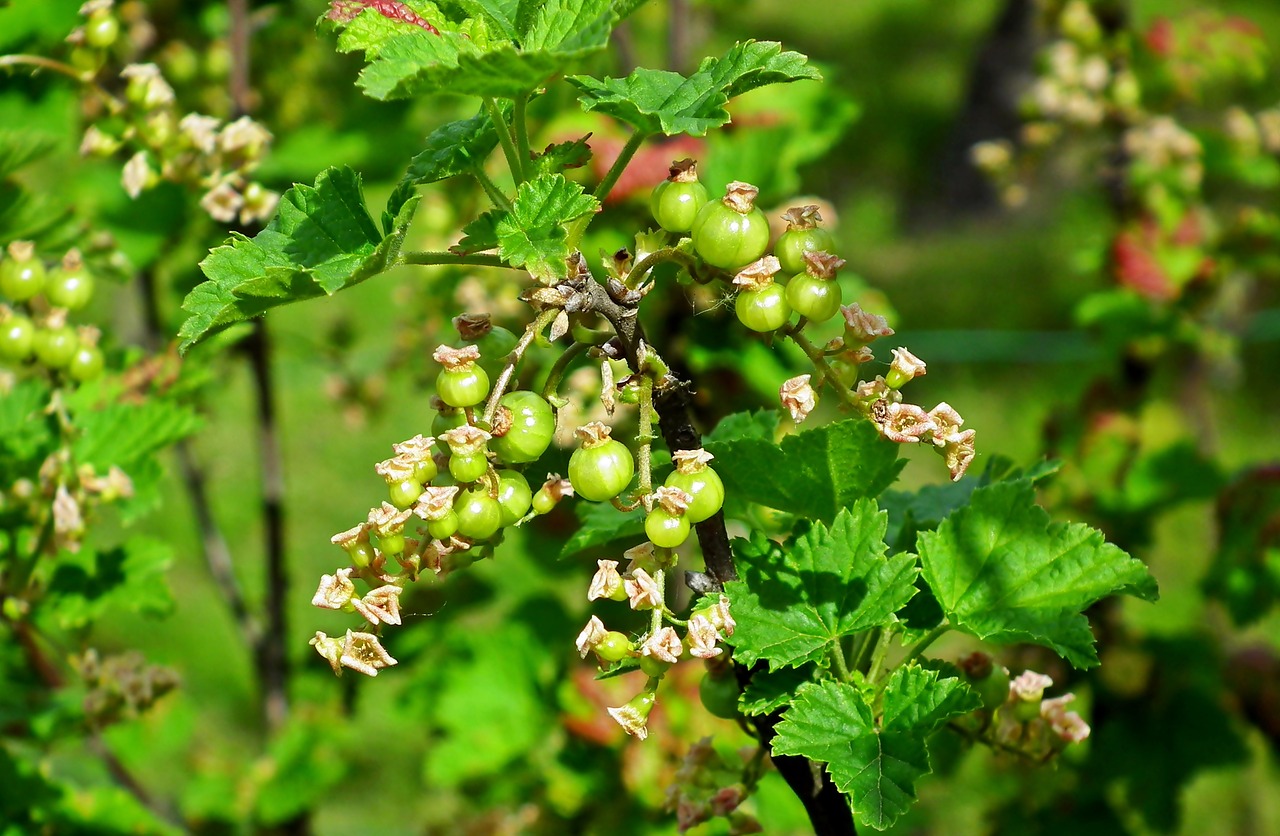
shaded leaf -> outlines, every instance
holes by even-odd
[[[644,514],[639,512],[624,513],[609,503],[585,502],[577,502],[575,509],[580,524],[561,550],[560,555],[562,559],[597,546],[602,546],[624,539],[636,540],[644,535]]]
[[[174,601],[164,577],[173,558],[169,546],[161,541],[138,537],[115,549],[98,552],[85,550],[74,556],[63,554],[48,586],[49,608],[64,629],[80,628],[100,618],[111,608],[153,616],[163,616],[172,611]]]
[[[717,458],[716,469],[725,484],[727,494],[735,494],[738,498],[830,523],[840,509],[850,505],[860,498],[877,496],[895,480],[904,463],[898,460],[897,446],[882,439],[868,419],[854,418],[788,436],[778,445],[764,438],[753,437],[723,442],[707,442],[703,446]]]

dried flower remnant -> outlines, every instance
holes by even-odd
[[[315,635],[309,642],[317,651],[320,655],[328,661],[335,675],[341,675],[342,667],[341,660],[345,644],[344,640],[334,637],[329,637],[325,632],[317,631]]]
[[[918,443],[924,435],[933,432],[934,426],[928,414],[919,405],[881,401],[872,413],[873,419],[884,437],[897,443]]]
[[[706,615],[695,615],[688,621],[688,636],[689,650],[691,655],[698,658],[713,658],[722,654],[724,650],[717,646],[720,638],[716,627]]]
[[[356,592],[354,584],[350,579],[352,568],[348,567],[337,570],[334,575],[324,574],[311,602],[313,606],[329,609],[340,610],[351,604]]]
[[[636,610],[660,608],[664,599],[662,590],[644,568],[638,568],[624,582],[626,591],[631,608]]]
[[[607,709],[610,716],[629,734],[641,740],[646,739],[648,733],[647,728],[647,719],[655,702],[654,694],[646,690],[621,707],[611,707]]]
[[[592,579],[587,596],[589,601],[604,599],[620,600],[626,597],[625,585],[617,569],[618,561],[601,559],[597,561],[598,569]]]
[[[604,640],[608,632],[603,623],[597,616],[593,614],[575,641],[576,646],[581,658],[583,658]]]
[[[640,648],[641,655],[652,657],[669,664],[675,664],[683,651],[683,645],[676,631],[671,626],[663,626],[649,636]]]
[[[399,607],[399,597],[404,590],[395,584],[386,584],[369,592],[362,598],[352,598],[351,603],[360,614],[373,624],[384,623],[399,626],[401,622]]]
[[[883,316],[866,312],[856,302],[841,307],[841,312],[845,321],[845,338],[848,343],[853,344],[857,343],[866,344],[879,337],[890,336],[895,333]]]
[[[348,630],[346,636],[340,659],[341,665],[352,669],[369,676],[376,676],[380,669],[395,665],[398,663],[382,646],[377,636],[373,634]]]
[[[792,378],[784,382],[780,388],[779,395],[781,403],[790,413],[792,420],[798,424],[804,421],[817,405],[817,396],[810,383],[811,375],[804,374]]]

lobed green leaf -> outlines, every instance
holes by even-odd
[[[409,196],[400,207],[389,234],[384,236],[373,220],[365,204],[359,175],[348,167],[328,169],[317,177],[314,186],[296,185],[283,195],[276,215],[264,230],[252,239],[236,233],[231,244],[214,249],[200,265],[207,279],[188,294],[182,308],[190,313],[179,334],[183,351],[213,331],[260,315],[275,307],[336,292],[360,283],[392,266],[419,200]]]
[[[1103,597],[1120,592],[1151,600],[1157,596],[1155,583],[1142,563],[1105,541],[1101,532],[1082,524],[1051,523],[1048,514],[1036,504],[1032,480],[1026,478],[982,487],[973,493],[970,504],[951,514],[932,532],[921,532],[917,540],[924,576],[951,625],[976,637],[1001,642],[1030,642],[1050,647],[1079,669],[1098,664],[1094,640],[1082,611]]]
[[[808,518],[831,522],[840,510],[861,498],[877,496],[895,480],[904,463],[898,460],[897,446],[882,439],[868,420],[855,418],[788,436],[779,444],[760,436],[726,441],[708,441],[703,446],[717,458],[715,469],[724,482],[727,494]]]
[[[626,78],[596,79],[590,76],[576,76],[566,79],[583,93],[579,100],[585,110],[605,113],[632,126],[641,133],[673,135],[685,133],[702,137],[709,130],[730,122],[730,117],[725,107],[731,98],[765,85],[821,77],[802,54],[782,50],[780,43],[747,41],[736,44],[721,58],[705,58],[695,73],[687,77],[673,72],[639,68]]]
[[[534,278],[544,282],[566,276],[566,263],[569,253],[565,223],[598,210],[599,203],[578,184],[567,180],[562,174],[552,174],[522,183],[519,188],[511,211],[500,216],[495,225],[499,254],[509,264],[527,269]]]
[[[915,594],[916,558],[908,553],[885,557],[886,516],[867,498],[840,512],[829,530],[818,523],[787,547],[778,546],[757,532],[750,541],[734,541],[736,562],[742,580],[725,584],[738,626],[730,642],[735,647],[735,659],[746,666],[765,659],[772,670],[814,662],[825,667],[833,644],[844,636],[892,623],[895,614]]]

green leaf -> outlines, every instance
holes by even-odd
[[[831,522],[841,508],[851,505],[861,497],[875,497],[893,483],[905,462],[898,461],[897,446],[882,439],[868,419],[854,418],[786,437],[780,445],[763,438],[746,438],[734,441],[705,443],[704,447],[717,458],[715,468],[725,484],[727,494],[808,518]]]
[[[1094,640],[1082,611],[1102,598],[1119,591],[1153,601],[1157,596],[1155,584],[1143,564],[1104,540],[1100,532],[1082,524],[1051,523],[1048,514],[1036,504],[1032,482],[1026,478],[977,489],[968,506],[952,514],[933,532],[922,532],[917,540],[925,578],[952,626],[983,639],[1001,642],[1031,642],[1052,648],[1078,669],[1098,664]]]
[[[849,796],[859,824],[879,830],[889,827],[915,802],[915,781],[931,772],[926,741],[929,734],[949,719],[976,709],[980,701],[958,678],[940,678],[937,672],[913,666],[895,670],[885,688],[883,722],[877,725],[869,696],[849,685],[830,681],[802,686],[779,726],[772,744],[774,755],[800,755],[827,764],[827,770],[839,790]]]
[[[436,129],[426,138],[424,149],[413,158],[400,184],[422,185],[437,182],[480,167],[499,142],[498,133],[488,114],[483,110],[476,115],[468,119],[450,122]]]
[[[212,331],[261,315],[273,307],[328,294],[351,287],[389,268],[395,260],[417,204],[417,197],[408,198],[400,208],[390,235],[382,235],[365,205],[359,174],[348,168],[330,168],[318,176],[314,186],[296,185],[283,195],[275,218],[253,239],[234,234],[232,243],[213,250],[200,266],[208,280],[193,288],[182,304],[190,315],[179,333],[184,351]]]
[[[499,255],[511,265],[527,269],[534,278],[542,282],[564,277],[567,271],[566,260],[569,254],[565,224],[598,209],[599,203],[578,184],[567,180],[560,173],[525,182],[520,185],[511,211],[497,221],[495,228],[499,244]]]
[[[687,78],[678,73],[640,68],[624,79],[577,76],[566,79],[583,93],[579,100],[585,110],[605,113],[634,127],[642,133],[674,135],[686,133],[699,137],[731,120],[725,105],[733,97],[768,84],[820,78],[819,74],[800,53],[782,51],[780,43],[748,41],[733,46],[723,58],[705,58],[695,73]]]
[[[475,219],[463,227],[464,237],[460,242],[450,248],[451,252],[464,255],[490,250],[497,249],[499,245],[497,229],[498,222],[508,216],[507,212],[495,209],[484,212]]]
[[[49,608],[64,629],[78,629],[98,619],[111,607],[151,616],[163,616],[172,611],[174,601],[164,577],[173,558],[169,546],[161,541],[138,537],[117,548],[96,553],[85,550],[74,556],[63,554],[49,584]]]
[[[0,178],[6,177],[28,164],[49,154],[57,147],[57,140],[54,136],[29,130],[0,129]]]
[[[114,403],[100,409],[75,412],[75,421],[80,432],[73,445],[73,455],[78,463],[93,465],[101,474],[114,464],[128,473],[133,466],[148,459],[157,452],[198,430],[201,424],[199,416],[191,409],[165,400],[151,400],[139,404],[127,403]]]
[[[47,385],[35,379],[21,381],[0,399],[0,451],[6,451],[16,458],[25,460],[36,455],[52,438],[49,427],[44,419],[43,411],[49,402],[49,391]]]
[[[704,445],[748,439],[771,441],[775,438],[781,415],[779,411],[772,409],[762,409],[756,411],[735,413],[722,418],[711,432],[707,433],[703,439]]]
[[[859,825],[884,830],[910,808],[915,799],[915,782],[930,772],[927,750],[922,737],[907,731],[877,730],[872,709],[858,690],[846,684],[828,681],[802,687],[795,701],[785,714],[772,743],[774,755],[799,755],[827,764],[827,770],[838,789],[849,797]]]
[[[772,672],[760,670],[752,673],[751,679],[739,699],[739,707],[743,714],[750,716],[769,714],[789,704],[794,700],[797,690],[803,685],[812,681],[815,670],[814,666],[808,665],[796,668],[786,668]]]
[[[644,535],[644,515],[638,512],[624,513],[608,503],[578,502],[575,509],[581,524],[560,551],[561,559],[597,546],[602,546],[619,540],[639,538]]]
[[[549,145],[541,152],[535,154],[529,169],[529,179],[536,179],[544,175],[558,173],[567,169],[579,168],[587,164],[593,155],[588,143],[591,133],[578,139]]]
[[[942,676],[939,671],[914,665],[894,669],[885,690],[882,727],[889,730],[911,730],[926,734],[939,728],[949,719],[975,711],[981,707],[981,698],[959,678]]]
[[[407,98],[440,92],[512,99],[531,92],[551,77],[564,72],[606,46],[618,14],[610,0],[543,0],[535,4],[521,4],[513,20],[511,16],[512,4],[501,0],[466,0],[460,4],[478,16],[459,27],[442,18],[435,22],[438,34],[413,25],[388,20],[372,10],[365,10],[347,23],[335,25],[342,30],[337,43],[340,52],[364,51],[368,63],[357,82],[369,96],[383,100]]]
[[[738,626],[730,642],[735,648],[735,659],[746,666],[767,659],[771,670],[813,662],[825,667],[831,647],[841,637],[893,622],[894,615],[915,593],[914,581],[918,572],[914,555],[902,554],[886,557],[883,538],[888,519],[871,500],[863,500],[839,512],[830,530],[818,523],[788,547],[779,547],[757,532],[751,541],[735,540],[736,561],[742,580],[725,584]]]

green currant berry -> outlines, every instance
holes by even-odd
[[[438,540],[446,540],[458,531],[459,519],[457,515],[453,510],[449,510],[439,520],[428,520],[427,525],[428,533],[434,538]]]
[[[32,355],[36,330],[31,320],[23,316],[13,315],[0,322],[0,359],[12,362],[19,362],[24,361]]]
[[[21,260],[11,255],[0,262],[0,293],[15,302],[26,302],[38,295],[44,288],[46,279],[46,271],[43,263],[33,256]]]
[[[95,345],[80,345],[73,355],[67,367],[68,374],[73,380],[83,383],[96,379],[103,371],[105,361],[102,351]]]
[[[460,493],[454,503],[454,510],[457,515],[458,523],[457,534],[472,540],[484,540],[493,536],[501,526],[502,509],[497,501],[490,496],[486,487],[480,485]]]
[[[653,190],[650,200],[650,208],[655,221],[666,231],[679,234],[689,233],[697,214],[708,201],[707,189],[697,180],[696,169],[691,159],[673,163],[668,177]]]
[[[447,404],[457,408],[471,407],[481,403],[489,393],[490,385],[487,373],[476,362],[462,367],[442,370],[437,377],[436,382],[437,395]]]
[[[510,426],[504,435],[494,437],[490,442],[491,447],[503,462],[511,464],[522,464],[532,462],[541,457],[550,444],[555,432],[555,417],[548,402],[537,394],[529,391],[513,391],[500,398],[500,406],[510,411]]]
[[[91,299],[94,288],[94,280],[90,272],[82,264],[76,269],[56,268],[49,276],[44,290],[46,298],[52,306],[75,310],[83,308]]]
[[[454,454],[449,457],[448,464],[450,475],[459,483],[470,483],[479,480],[488,470],[488,461],[484,453],[470,455],[465,455]]]
[[[414,505],[422,493],[422,484],[413,478],[390,483],[388,487],[391,503],[402,510]]]
[[[400,554],[404,551],[406,544],[406,538],[402,531],[393,534],[381,535],[378,536],[378,546],[381,551],[388,555],[393,555]]]
[[[1003,667],[997,665],[993,667],[991,673],[979,680],[972,682],[972,686],[979,696],[985,709],[992,710],[998,708],[1008,700],[1010,688],[1010,677]]]
[[[768,248],[769,230],[767,218],[761,210],[754,206],[755,188],[745,184],[731,183],[725,199],[707,202],[696,216],[691,230],[695,251],[710,265],[733,272],[760,258]]]
[[[828,320],[838,312],[842,300],[840,285],[835,281],[816,277],[806,272],[795,276],[786,284],[786,298],[792,309],[815,322],[822,322]]]
[[[594,648],[594,652],[605,662],[616,663],[631,654],[634,650],[634,645],[625,634],[615,631],[609,631]]]
[[[660,507],[656,507],[646,515],[645,524],[645,532],[651,542],[656,546],[663,548],[675,548],[682,544],[687,538],[690,532],[690,521],[686,515],[679,515],[673,514]]]
[[[499,478],[499,491],[498,502],[501,508],[501,525],[505,527],[513,524],[524,517],[529,511],[532,501],[532,492],[525,477],[517,471],[504,469],[497,471]]]
[[[438,468],[433,458],[428,456],[415,463],[413,471],[413,479],[421,485],[429,483],[435,478],[438,472]]]
[[[646,675],[652,678],[662,678],[671,665],[653,656],[645,655],[639,658],[639,667]]]
[[[534,512],[540,515],[547,514],[555,508],[558,503],[556,499],[548,489],[544,487],[538,490],[533,496],[531,502],[531,506]]]
[[[588,428],[597,427],[604,432],[598,439],[588,439],[571,456],[568,469],[570,481],[577,495],[590,501],[607,501],[619,495],[627,486],[634,475],[634,460],[632,454],[624,444],[608,437],[607,428],[595,423],[579,430],[580,435]]]
[[[119,33],[119,24],[116,18],[109,11],[101,9],[91,14],[84,26],[85,42],[96,49],[105,49],[111,47],[117,40]]]
[[[1012,704],[1012,711],[1014,718],[1023,723],[1026,723],[1036,719],[1040,716],[1041,708],[1041,700],[1018,700]]]
[[[34,351],[39,362],[52,369],[63,369],[72,361],[79,345],[79,340],[74,330],[69,326],[37,329],[34,340]]]
[[[786,323],[790,316],[791,308],[787,300],[786,288],[782,285],[772,284],[757,290],[745,290],[738,293],[735,303],[735,310],[741,323],[749,329],[759,332],[768,332],[776,330]]]
[[[364,540],[359,540],[351,543],[345,548],[351,558],[354,565],[360,568],[364,568],[372,564],[375,557],[375,552],[372,544]]]
[[[722,507],[724,496],[723,482],[715,471],[708,466],[694,473],[688,473],[673,471],[664,482],[669,487],[679,488],[693,497],[684,515],[690,524],[697,524],[715,515]]]
[[[699,686],[699,695],[704,706],[711,715],[724,719],[735,720],[739,717],[739,688],[735,678],[731,674],[715,675],[708,673],[702,680]]]
[[[808,265],[804,258],[804,253],[817,252],[834,252],[834,242],[829,231],[817,226],[808,228],[790,228],[782,233],[774,247],[774,253],[778,258],[784,274],[789,275],[805,273]]]
[[[489,332],[473,343],[481,350],[481,358],[477,363],[492,377],[497,377],[505,367],[506,359],[515,347],[518,341],[516,335],[509,330],[500,326],[493,326]]]
[[[462,410],[447,407],[438,411],[432,421],[431,428],[432,435],[437,439],[436,447],[443,452],[449,452],[447,444],[439,440],[441,435],[449,430],[465,425],[467,421],[465,414]]]

